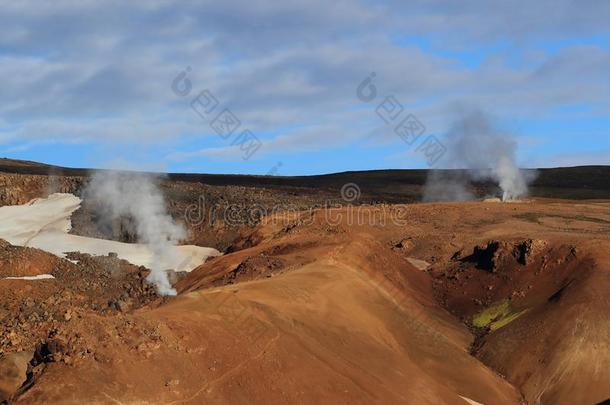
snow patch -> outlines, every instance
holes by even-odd
[[[55,278],[53,275],[49,274],[40,274],[42,275],[31,276],[11,277],[6,277],[3,279],[8,280],[27,280],[31,281],[36,280],[53,279]]]
[[[427,262],[426,261],[410,257],[406,258],[413,266],[419,270],[424,271],[428,269],[431,265]]]
[[[465,401],[470,405],[485,405],[481,403],[480,403],[466,397],[462,396],[459,397],[461,398]]]
[[[14,245],[37,248],[62,257],[68,252],[76,251],[93,255],[103,256],[113,252],[120,258],[135,264],[151,268],[153,264],[153,253],[145,244],[132,244],[68,234],[71,229],[71,214],[80,207],[81,199],[71,194],[56,193],[51,195],[47,198],[35,199],[24,205],[0,207],[0,238],[4,239]],[[174,247],[176,253],[172,262],[168,264],[168,268],[177,271],[190,271],[204,262],[207,257],[221,255],[216,249],[189,245]]]

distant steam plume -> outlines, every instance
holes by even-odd
[[[175,295],[176,291],[171,286],[166,271],[175,258],[176,253],[174,247],[178,242],[186,237],[186,232],[183,227],[177,224],[167,212],[163,196],[154,177],[150,175],[125,172],[105,171],[94,174],[85,192],[87,198],[93,199],[98,203],[102,220],[110,222],[125,218],[129,218],[137,236],[138,242],[148,245],[153,255],[153,260],[147,281],[154,283],[161,295]]]
[[[424,194],[424,201],[466,200],[475,198],[468,186],[473,181],[495,181],[502,191],[502,200],[507,201],[516,199],[527,195],[528,185],[536,176],[533,172],[519,169],[516,163],[516,143],[511,135],[496,128],[489,117],[480,111],[474,111],[462,116],[450,129],[445,139],[447,151],[444,159],[448,169],[464,169],[462,170],[434,170],[429,173]]]

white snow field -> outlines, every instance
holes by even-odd
[[[69,234],[71,227],[70,216],[80,207],[81,199],[71,194],[55,193],[46,198],[35,199],[24,205],[0,207],[0,238],[4,239],[14,245],[38,248],[64,258],[67,252],[76,251],[93,255],[106,255],[111,252],[117,253],[118,257],[134,264],[151,268],[153,254],[145,244],[132,244],[94,238],[85,237]],[[176,253],[167,267],[177,271],[190,271],[204,262],[207,257],[221,255],[216,249],[189,245],[175,247]]]
[[[31,276],[11,277],[6,277],[2,279],[9,280],[23,280],[30,281],[37,280],[54,279],[54,276],[49,274],[40,274],[42,275]]]

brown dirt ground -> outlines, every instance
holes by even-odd
[[[175,284],[181,294],[173,298],[159,299],[146,293],[145,270],[123,263],[114,274],[102,277],[105,259],[82,258],[77,266],[62,259],[55,280],[29,282],[0,280],[0,291],[4,306],[3,324],[18,325],[29,300],[48,309],[57,307],[46,327],[10,327],[1,333],[16,329],[20,344],[3,344],[4,361],[15,372],[0,382],[0,390],[7,391],[25,364],[12,353],[27,353],[29,360],[21,389],[3,394],[16,403],[92,403],[363,404],[465,404],[463,397],[485,404],[594,404],[610,398],[610,366],[608,302],[610,259],[610,202],[540,200],[515,204],[469,203],[386,205],[267,216],[255,229],[243,231],[225,256],[209,260]],[[473,327],[472,316],[503,300],[524,314],[495,331]],[[1,259],[29,273],[39,266],[22,259]],[[413,267],[408,258],[424,260],[432,265],[426,272]],[[128,287],[134,292],[131,305],[116,304]],[[15,258],[14,247],[3,245],[3,249]],[[367,219],[358,224],[357,211]],[[46,261],[28,253],[38,264]],[[56,297],[69,297],[57,304]]]

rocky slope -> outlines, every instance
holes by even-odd
[[[137,299],[131,307],[107,303],[122,298],[102,291],[91,296],[76,281],[58,283],[58,279],[32,282],[0,280],[0,287],[16,290],[12,300],[17,306],[60,283],[63,290],[77,289],[77,308],[67,316],[61,304],[44,334],[19,345],[4,345],[5,358],[18,374],[27,356],[25,384],[10,395],[15,403],[138,402],[169,403],[459,403],[554,404],[597,403],[610,398],[607,305],[610,204],[542,201],[518,204],[474,203],[360,207],[279,214],[265,218],[256,228],[244,231],[226,255],[212,259],[176,283],[178,297],[163,300]],[[119,286],[132,285],[132,291],[141,291],[139,270],[124,273],[109,291],[121,291]],[[409,259],[417,259],[431,264],[427,272],[414,267]]]
[[[319,184],[279,185],[272,179],[208,178],[208,183],[168,177],[161,183],[171,213],[190,227],[192,241],[226,250],[226,255],[209,260],[194,271],[172,280],[180,295],[161,299],[144,280],[149,271],[111,257],[92,257],[75,253],[64,260],[37,250],[0,243],[0,400],[12,403],[286,403],[541,404],[595,404],[610,399],[610,367],[607,298],[610,262],[610,204],[606,201],[572,201],[539,199],[513,204],[474,202],[435,204],[364,204],[369,199],[390,200],[398,195],[373,187],[362,193],[359,206],[312,209],[322,201],[341,202],[341,196],[331,179]],[[57,190],[81,193],[87,183],[87,172],[68,172],[53,179],[38,173],[41,165],[25,162],[0,178],[2,203],[21,203]],[[133,238],[121,222],[100,230],[94,201],[88,201],[72,219],[77,233],[129,241]],[[38,281],[5,278],[51,274],[54,278]],[[207,206],[221,208],[222,215],[200,215]],[[558,189],[546,180],[553,194]]]

